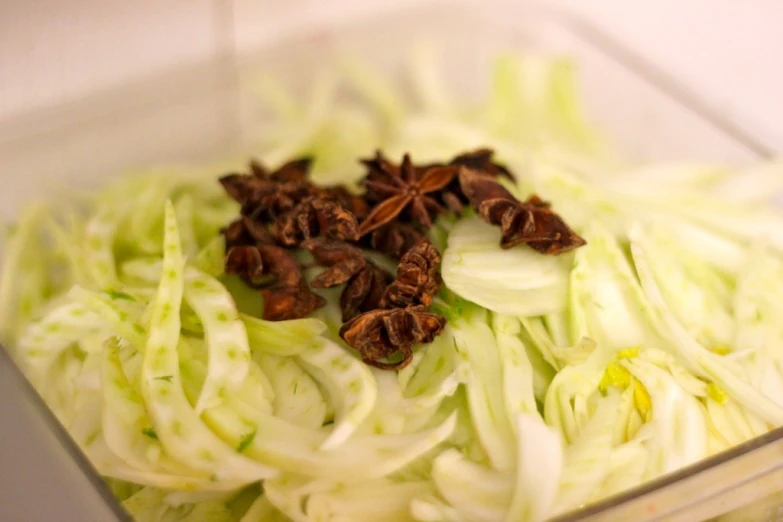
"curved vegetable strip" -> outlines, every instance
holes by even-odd
[[[685,363],[696,369],[704,376],[715,382],[749,410],[776,426],[783,425],[783,408],[755,389],[733,371],[728,361],[709,351],[697,342],[677,320],[668,308],[652,273],[646,252],[634,238],[642,231],[638,228],[634,228],[631,233],[631,250],[642,286],[656,312],[662,332],[666,334],[676,351],[675,355],[681,357]]]
[[[379,478],[394,472],[430,451],[451,436],[456,426],[456,415],[452,415],[432,428],[409,434],[357,436],[351,438],[351,443],[327,451],[316,449],[326,437],[325,433],[306,430],[271,415],[259,415],[258,420],[259,430],[248,443],[243,453],[259,461],[287,472],[301,473],[343,481]]]
[[[35,244],[38,240],[37,230],[45,214],[44,206],[38,205],[30,208],[21,216],[15,229],[10,235],[10,239],[3,245],[2,254],[2,267],[0,273],[0,325],[0,341],[12,346],[20,327],[19,318],[22,313],[23,301],[28,290],[22,284],[20,274],[24,274],[28,259],[27,253],[37,248]]]
[[[98,315],[104,322],[107,328],[113,330],[115,334],[126,340],[135,347],[142,347],[146,340],[146,331],[139,320],[144,311],[144,306],[136,302],[130,295],[119,292],[112,292],[104,294],[94,292],[75,286],[69,291],[68,296],[91,312]]]
[[[183,250],[187,258],[191,258],[198,253],[198,243],[194,227],[194,203],[193,198],[190,194],[185,193],[176,200],[174,204],[175,212],[177,219]]]
[[[504,390],[502,380],[497,377],[503,374],[498,345],[491,329],[487,323],[478,318],[470,319],[461,317],[452,324],[457,350],[460,356],[467,363],[467,373],[465,382],[470,413],[479,439],[486,452],[493,467],[498,470],[507,471],[511,469],[515,460],[514,439],[513,428],[505,410]]]
[[[58,249],[65,258],[70,284],[85,285],[89,283],[89,279],[83,250],[81,246],[83,242],[82,234],[83,224],[75,212],[66,212],[65,219],[68,223],[68,229],[62,224],[57,222],[54,218],[50,217],[46,227]]]
[[[635,238],[635,242],[645,249],[648,254],[651,270],[668,306],[679,322],[702,344],[709,347],[725,347],[730,345],[735,328],[730,309],[733,290],[732,285],[717,271],[706,262],[691,254],[678,248],[667,232],[657,227],[651,227],[643,234],[638,234]]]
[[[326,450],[333,449],[343,444],[365,420],[374,407],[377,395],[377,386],[369,368],[332,341],[321,339],[319,343],[308,347],[296,356],[299,363],[326,389],[335,411],[334,427],[328,438],[321,444],[321,449]]]
[[[86,225],[84,241],[85,262],[94,285],[98,288],[112,288],[117,285],[118,280],[115,265],[115,259],[113,249],[114,238],[117,231],[117,211],[107,206],[101,209],[90,218]]]
[[[141,378],[142,392],[157,435],[166,452],[179,461],[199,470],[213,473],[216,480],[236,480],[250,482],[275,475],[274,471],[238,455],[204,425],[189,405],[182,389],[177,348],[180,332],[180,320],[179,316],[184,284],[184,261],[173,206],[167,201],[165,212],[165,228],[163,272],[152,312],[149,336],[146,344]]]
[[[274,396],[273,405],[275,416],[304,428],[316,430],[322,427],[326,418],[326,404],[316,383],[292,358],[269,355],[261,355],[255,359],[268,377],[275,392]]]
[[[120,266],[120,272],[124,279],[127,279],[129,284],[136,284],[157,285],[161,278],[162,264],[161,259],[156,257],[136,257],[123,262]]]
[[[642,345],[656,347],[661,343],[653,323],[650,306],[615,238],[605,230],[594,224],[585,231],[584,236],[591,248],[579,248],[576,253],[576,263],[571,279],[572,304],[570,309],[572,313],[578,310],[584,312],[584,324],[579,326],[588,330],[577,335],[591,337],[601,346],[617,350],[627,349]]]
[[[218,235],[209,241],[195,256],[193,260],[193,266],[202,271],[214,277],[218,277],[224,274],[225,256],[226,249],[225,238],[223,235]]]
[[[184,489],[218,489],[225,490],[240,487],[241,483],[227,481],[218,483],[210,480],[210,474],[196,471],[173,461],[164,453],[155,431],[145,409],[142,398],[131,385],[124,373],[119,359],[117,339],[108,339],[104,350],[101,368],[101,375],[103,395],[102,422],[104,440],[108,448],[127,465],[147,474],[148,480],[142,483],[149,486]]]
[[[32,381],[37,384],[44,385],[47,372],[58,356],[71,345],[86,336],[91,335],[103,330],[105,325],[99,316],[90,311],[84,306],[78,303],[67,302],[54,307],[41,319],[30,325],[25,331],[18,343],[18,352],[23,365]]]
[[[443,452],[433,462],[432,477],[441,495],[459,512],[468,516],[471,520],[492,522],[505,519],[513,491],[513,480],[511,475],[486,468],[467,459],[456,450],[451,449]]]
[[[587,420],[583,406],[587,403],[587,398],[597,390],[607,367],[615,357],[614,351],[597,347],[591,354],[584,363],[563,368],[554,378],[546,394],[544,408],[544,415],[546,422],[560,430],[566,442],[571,443],[578,438],[581,428]]]
[[[443,255],[441,270],[446,287],[460,296],[498,313],[523,316],[535,316],[563,310],[567,307],[568,285],[571,256],[544,256],[528,248],[501,249],[500,244],[500,231],[474,216],[457,221],[448,237],[448,246]]]
[[[505,518],[506,522],[531,522],[544,520],[548,515],[555,498],[562,471],[563,459],[560,436],[534,416],[521,414],[516,417],[517,447],[516,478],[509,508]],[[540,464],[546,462],[545,467]]]
[[[601,485],[610,472],[610,457],[612,453],[614,432],[620,412],[620,393],[613,393],[599,400],[594,415],[580,433],[578,438],[564,450],[564,466],[553,511],[558,514],[583,505]]]
[[[248,510],[238,522],[289,522],[285,515],[276,509],[274,506],[265,495],[261,495],[256,499]]]
[[[695,398],[687,394],[667,373],[656,366],[639,358],[621,360],[621,364],[626,368],[644,385],[651,397],[652,405],[652,426],[655,432],[650,441],[649,446],[651,453],[650,466],[647,473],[650,478],[673,471],[707,457],[707,425],[702,406]]]
[[[433,496],[426,496],[413,499],[410,506],[411,512],[415,520],[423,522],[474,522],[467,514],[461,513],[456,509],[448,505],[437,497]]]
[[[146,487],[137,492],[123,502],[123,506],[133,517],[137,522],[162,522],[166,521],[189,522],[235,522],[236,518],[225,503],[219,500],[206,500],[193,504],[177,506],[173,505],[167,492],[154,488]]]
[[[307,501],[307,514],[311,520],[334,520],[344,522],[407,522],[413,520],[408,509],[413,498],[434,493],[434,487],[430,481],[398,482],[383,478],[352,484],[348,487],[342,487],[338,484],[331,491],[317,492],[310,495]]]
[[[502,377],[503,389],[507,418],[516,418],[518,414],[527,414],[540,417],[533,392],[533,369],[525,349],[524,345],[519,337],[521,326],[519,320],[513,317],[494,314],[492,320],[492,326],[497,342],[502,369]]]
[[[241,318],[245,326],[251,350],[255,352],[268,354],[283,357],[297,355],[307,348],[311,344],[319,342],[316,338],[326,330],[326,324],[318,319],[309,318],[281,321],[265,321],[242,313]]]
[[[208,373],[195,408],[197,413],[220,404],[226,395],[236,390],[240,386],[247,375],[250,356],[247,333],[231,296],[225,288],[217,279],[192,267],[186,267],[184,277],[184,298],[198,316],[205,332],[205,338],[208,349]]]
[[[394,373],[373,369],[373,374],[378,386],[378,399],[372,413],[362,427],[359,433],[414,433],[426,427],[438,422],[437,414],[444,400],[455,393],[460,383],[460,378],[456,370],[459,363],[451,331],[448,327],[424,350],[417,352],[414,357],[414,362],[404,370],[411,369],[411,376],[405,377],[403,372]]]

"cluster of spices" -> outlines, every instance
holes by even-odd
[[[343,324],[339,336],[359,352],[366,364],[385,369],[401,369],[411,361],[413,345],[430,342],[445,328],[445,317],[427,311],[441,284],[438,269],[440,255],[425,234],[440,214],[460,215],[466,206],[471,206],[482,219],[501,228],[501,246],[506,249],[523,243],[542,253],[556,255],[586,244],[545,202],[535,196],[519,202],[500,182],[499,177],[513,178],[509,171],[492,160],[492,150],[481,149],[457,156],[446,164],[414,165],[407,153],[399,165],[391,162],[378,151],[373,159],[360,160],[368,171],[360,184],[361,192],[356,194],[344,186],[318,186],[309,180],[310,158],[294,159],[272,172],[255,161],[250,163],[249,172],[229,174],[219,179],[228,194],[241,205],[241,216],[222,231],[227,239],[226,272],[240,277],[249,285],[260,290],[264,298],[264,320],[300,319],[326,304],[324,298],[311,290],[344,285],[340,301]],[[327,269],[308,283],[293,250],[302,248],[309,251],[317,264]],[[394,277],[365,256],[365,250],[377,251],[398,261],[397,273]]]

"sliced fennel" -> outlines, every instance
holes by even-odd
[[[572,256],[566,255],[557,257],[543,256],[528,248],[501,249],[499,245],[500,234],[498,229],[483,222],[477,216],[460,220],[452,229],[448,238],[448,245],[443,255],[442,274],[446,286],[455,293],[486,308],[499,313],[518,316],[536,316],[564,310],[567,305],[568,277]]]
[[[783,423],[782,215],[769,204],[783,186],[780,160],[744,168],[683,161],[632,166],[615,157],[600,134],[584,122],[569,60],[536,55],[498,57],[493,66],[488,98],[470,106],[461,103],[444,80],[434,48],[422,48],[412,61],[412,105],[378,72],[350,59],[340,62],[344,78],[328,71],[313,81],[305,104],[298,103],[290,88],[267,77],[256,90],[277,122],[259,136],[260,159],[271,168],[301,153],[315,156],[314,177],[319,183],[355,182],[363,173],[355,160],[381,148],[394,159],[408,150],[416,162],[442,161],[468,149],[489,146],[517,176],[516,194],[540,194],[589,244],[563,257],[542,256],[525,246],[501,250],[498,230],[472,214],[440,219],[429,235],[442,253],[443,290],[434,306],[450,323],[432,344],[416,348],[412,364],[398,374],[369,369],[338,340],[340,288],[323,291],[329,305],[309,318],[277,322],[260,320],[261,295],[223,271],[226,243],[219,230],[235,218],[239,209],[215,181],[216,174],[237,168],[240,163],[154,170],[123,179],[92,196],[33,207],[4,235],[0,276],[0,338],[101,474],[109,478],[125,508],[141,522],[370,521],[539,521],[619,492],[760,435]],[[373,260],[393,269],[394,261],[380,257]]]

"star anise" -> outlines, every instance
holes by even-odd
[[[367,202],[363,196],[352,193],[344,186],[340,185],[336,185],[322,188],[319,194],[323,198],[333,200],[341,205],[345,209],[352,213],[359,221],[364,219],[368,215],[370,208]]]
[[[479,171],[494,177],[501,176],[505,177],[514,182],[514,177],[507,168],[493,161],[494,150],[487,148],[481,148],[476,150],[459,155],[452,159],[449,164],[456,166],[462,166]]]
[[[299,203],[275,222],[273,228],[275,238],[279,244],[291,247],[299,245],[304,240],[319,236],[324,236],[331,239],[342,240],[352,240],[357,239],[357,221],[355,215],[344,208],[336,201],[315,197],[309,197]]]
[[[440,262],[440,255],[437,250],[428,239],[423,238],[400,259],[395,280],[389,285],[380,302],[381,308],[397,308],[420,305],[428,307],[440,288],[440,279],[437,269]]]
[[[267,320],[283,320],[301,318],[326,304],[325,299],[311,291],[306,282],[297,261],[289,251],[273,245],[257,245],[255,246],[239,246],[229,249],[226,260],[226,272],[238,275],[250,285],[256,287],[255,281],[264,276],[271,276],[271,285],[261,291],[264,298],[263,318]]]
[[[230,250],[232,247],[239,246],[261,244],[274,244],[274,239],[266,225],[246,216],[243,216],[234,221],[227,227],[221,230],[226,239],[226,251]]]
[[[401,259],[404,254],[421,240],[425,236],[414,226],[410,224],[393,221],[375,230],[366,237],[369,238],[369,247],[396,260]]]
[[[493,161],[494,150],[486,148],[481,148],[474,151],[464,153],[453,158],[447,165],[459,167],[466,167],[476,170],[493,177],[502,176],[514,181],[513,175],[503,166]],[[438,201],[446,207],[453,214],[459,216],[463,210],[469,203],[462,190],[457,176],[445,187],[436,195]]]
[[[339,333],[344,341],[357,350],[366,364],[382,369],[399,370],[408,365],[412,358],[412,347],[417,344],[432,342],[445,326],[446,321],[444,317],[429,312],[423,307],[415,307],[383,309],[366,312],[353,318],[342,326]]]
[[[341,295],[340,303],[343,321],[349,320],[361,312],[377,309],[391,277],[387,272],[366,258],[361,250],[347,243],[320,237],[303,242],[302,246],[310,251],[318,264],[329,267],[326,271],[320,274],[311,281],[311,285],[315,288],[329,288],[343,284],[347,284]]]
[[[380,201],[362,222],[359,228],[359,235],[362,236],[402,216],[426,228],[432,227],[434,216],[448,211],[435,198],[429,195],[440,190],[451,182],[457,174],[457,167],[449,166],[438,166],[427,169],[424,173],[418,171],[411,161],[410,156],[406,154],[399,168],[394,168],[379,162],[382,167],[380,170],[372,171],[363,182],[368,194],[368,199]]]
[[[250,172],[256,177],[262,179],[266,179],[277,182],[296,182],[307,181],[313,158],[304,156],[285,163],[276,170],[271,172],[256,159],[250,161]]]
[[[524,243],[542,253],[555,255],[575,249],[586,244],[585,240],[571,230],[563,220],[551,210],[551,206],[534,195],[524,203],[518,200],[494,178],[471,169],[461,168],[459,176],[460,184],[464,193],[477,213],[486,221],[501,228],[501,247],[508,248]]]
[[[242,206],[241,214],[263,222],[268,222],[287,211],[304,198],[314,193],[316,189],[307,179],[308,171],[311,162],[310,158],[300,158],[287,163],[271,173],[257,162],[250,162],[250,174],[233,173],[221,177],[220,181],[227,193]]]
[[[234,246],[229,249],[226,255],[225,266],[225,273],[230,274],[237,275],[245,281],[249,283],[260,278],[264,275],[263,269],[264,267],[260,252],[256,246],[247,246]]]

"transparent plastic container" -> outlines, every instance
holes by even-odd
[[[491,58],[506,50],[533,50],[572,56],[578,65],[582,94],[591,120],[607,132],[627,156],[637,159],[694,159],[744,163],[770,155],[768,146],[700,102],[698,96],[677,84],[590,25],[561,12],[516,2],[458,3],[426,3],[345,22],[291,24],[256,51],[205,63],[48,111],[19,118],[0,128],[0,218],[12,217],[26,201],[64,185],[90,185],[127,170],[155,164],[213,159],[246,152],[264,126],[253,108],[248,79],[261,70],[281,75],[295,92],[308,86],[308,75],[331,57],[347,51],[393,76],[403,70],[416,42],[431,40],[445,50],[443,67],[449,86],[461,97],[474,100],[486,90]],[[732,450],[582,510],[559,517],[557,521],[696,521],[719,517],[723,520],[783,520],[783,431],[779,429]],[[11,509],[8,520],[26,520],[22,497],[13,493],[18,483],[8,472],[12,462],[30,463],[13,471],[46,488],[33,477],[61,473],[74,479],[60,484],[60,495],[43,497],[58,520],[110,520],[109,512],[120,513],[92,470],[56,428],[33,392],[16,374],[7,357],[0,357],[0,370],[17,377],[0,379],[0,404],[19,406],[23,412],[0,428],[0,502]],[[61,500],[97,497],[105,504],[76,516],[73,504]],[[46,438],[51,430],[57,442],[41,442],[44,451],[22,442]]]

